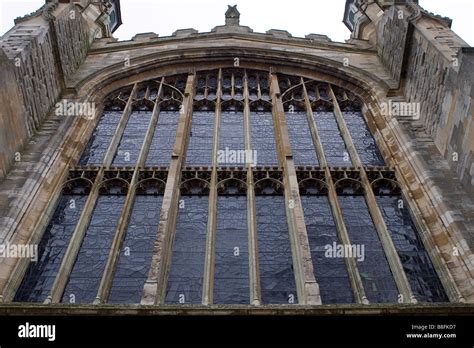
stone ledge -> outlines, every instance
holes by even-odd
[[[424,315],[428,316],[471,315],[474,311],[474,305],[453,303],[433,304],[380,304],[364,305],[356,304],[334,305],[267,305],[263,306],[239,305],[213,305],[209,306],[197,305],[163,305],[159,306],[141,305],[112,305],[108,304],[94,305],[34,304],[12,303],[0,305],[0,316],[55,316],[78,315],[122,316],[183,315],[312,315],[327,316],[340,315],[355,316],[364,315],[369,316],[374,315],[378,316],[391,315]]]

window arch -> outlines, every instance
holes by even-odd
[[[30,266],[17,292],[16,301],[84,303],[147,303],[152,287],[152,302],[159,304],[286,304],[309,303],[306,285],[317,284],[321,303],[447,301],[447,297],[414,226],[392,168],[388,167],[366,122],[362,101],[352,92],[326,82],[254,69],[225,68],[157,78],[120,88],[105,98],[102,115],[75,168],[71,168],[68,182],[47,231],[57,228],[67,230],[67,235],[44,233],[41,261]],[[74,212],[68,213],[64,206],[72,192],[80,192],[83,197]],[[82,191],[79,185],[70,187],[76,178],[87,178],[92,185]],[[51,243],[57,248],[57,257],[51,258]]]

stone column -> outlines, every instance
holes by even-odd
[[[247,163],[247,210],[248,240],[249,262],[249,277],[250,299],[250,303],[254,305],[259,305],[261,302],[261,293],[259,267],[258,248],[258,242],[256,218],[256,200],[255,196],[252,163]],[[250,116],[249,95],[247,74],[245,74],[244,79],[244,133],[245,149],[247,153],[251,153],[252,149],[250,122]]]
[[[292,155],[285,115],[283,105],[276,75],[270,74],[270,90],[273,107],[273,117],[278,136],[277,141],[279,148],[279,158],[283,169],[284,179],[285,202],[292,252],[298,298],[300,304],[321,304],[321,299],[318,285],[314,276],[312,261],[309,244],[299,192],[297,177]]]
[[[202,305],[208,305],[213,303],[214,278],[215,262],[215,250],[216,228],[217,210],[216,212],[217,194],[217,185],[218,181],[217,172],[217,156],[219,148],[219,135],[221,116],[221,97],[222,93],[221,89],[222,83],[222,69],[219,69],[218,82],[216,97],[215,117],[212,156],[212,169],[210,189],[209,194],[208,216],[206,245],[206,250],[203,279],[202,300]]]
[[[145,283],[141,303],[144,304],[163,304],[165,296],[167,278],[171,256],[172,248],[175,232],[180,191],[181,172],[186,144],[190,129],[193,105],[193,99],[195,80],[195,74],[190,74],[188,77],[175,141],[165,189],[157,234],[151,264],[147,281]]]

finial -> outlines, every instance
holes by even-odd
[[[226,12],[225,13],[225,18],[226,18],[225,22],[226,26],[239,26],[240,13],[239,12],[237,9],[237,5],[232,6],[228,5],[228,8]]]

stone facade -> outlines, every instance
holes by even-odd
[[[64,4],[57,1],[51,1],[36,12],[21,18],[17,18],[14,27],[1,38],[0,45],[2,52],[2,63],[4,75],[15,74],[15,79],[6,80],[11,85],[9,89],[13,90],[18,89],[20,93],[16,95],[9,94],[9,102],[24,106],[25,111],[9,112],[2,113],[2,118],[6,123],[2,130],[6,134],[1,140],[6,140],[2,149],[0,160],[0,177],[5,177],[15,157],[15,153],[21,151],[40,126],[65,89],[65,82],[77,69],[86,57],[90,44],[95,38],[89,36],[89,28],[94,28],[97,24],[89,25],[87,20],[81,13],[84,9],[83,5]],[[24,118],[18,127],[8,125]],[[101,33],[95,37],[102,37]]]
[[[50,111],[60,97],[100,104],[108,93],[128,85],[134,85],[133,94],[141,81],[159,76],[182,74],[189,75],[183,97],[184,112],[181,116],[168,174],[150,274],[145,285],[142,304],[163,304],[163,281],[169,271],[169,256],[175,227],[183,156],[189,131],[195,70],[232,68],[238,58],[239,67],[268,71],[272,75],[271,90],[279,153],[286,198],[299,197],[296,171],[290,148],[280,89],[275,74],[295,75],[322,81],[350,90],[363,100],[365,118],[389,167],[394,169],[425,245],[451,302],[474,302],[474,243],[473,160],[472,50],[449,29],[449,21],[427,13],[416,4],[383,6],[377,2],[351,1],[360,13],[351,38],[347,43],[332,42],[325,36],[313,34],[300,39],[283,30],[270,30],[265,33],[254,33],[250,28],[239,25],[237,8],[231,6],[226,14],[226,25],[216,27],[210,33],[199,33],[193,29],[177,30],[171,37],[160,37],[153,33],[139,34],[129,41],[116,42],[103,26],[76,11],[91,14],[88,1],[75,5],[51,2],[42,11],[22,20],[1,39],[0,67],[13,83],[0,82],[2,102],[0,122],[2,126],[0,168],[5,178],[0,183],[0,243],[37,244],[43,234],[70,168],[75,166],[99,119],[61,117]],[[300,304],[317,306],[321,304],[317,282],[314,278],[303,215],[301,208],[287,210]],[[407,303],[411,300],[411,293],[371,190],[366,198],[398,286]],[[5,302],[11,302],[28,266],[25,260],[1,259],[0,264],[0,293]],[[78,226],[49,300],[56,303],[60,299],[87,226]],[[421,110],[419,120],[384,113],[381,106],[393,101],[420,102]],[[99,191],[98,183],[111,163],[115,139],[98,173],[83,220],[89,218]],[[110,287],[111,272],[107,270],[95,304],[100,304]],[[251,275],[253,305],[259,305],[259,288],[257,276]],[[254,203],[253,182],[249,175],[247,182],[250,215]],[[355,277],[358,303],[366,303],[360,280]],[[358,159],[356,163],[361,170],[361,182],[370,188],[369,178]],[[205,283],[210,284],[212,267],[206,259]],[[121,244],[115,242],[109,262],[113,263]],[[124,233],[125,219],[118,228],[117,239]],[[337,222],[343,236],[347,235],[342,219]],[[214,216],[209,219],[209,235],[213,233]],[[344,128],[341,112],[336,110],[339,124]],[[21,152],[21,161],[13,162],[15,152]],[[120,122],[119,133],[124,131],[126,117]],[[215,200],[216,188],[211,188],[210,199]],[[217,173],[214,167],[211,182],[216,183]],[[357,158],[353,143],[348,150]],[[124,114],[129,116],[131,105],[127,104]],[[314,125],[311,131],[317,140],[317,131]],[[251,220],[249,233],[255,238]],[[337,202],[335,190],[329,194]],[[326,176],[332,177],[326,166]]]

